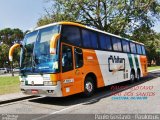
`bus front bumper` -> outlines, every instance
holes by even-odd
[[[56,86],[32,86],[22,85],[20,86],[21,90],[24,94],[30,95],[41,96],[45,96],[58,97],[62,97],[61,85],[62,84],[58,81]]]

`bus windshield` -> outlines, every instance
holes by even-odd
[[[25,37],[22,44],[23,46],[23,48],[21,50],[20,64],[21,68],[21,73],[27,73],[25,72],[34,73],[53,73],[57,72],[59,67],[58,66],[58,53],[52,54],[50,54],[50,41],[52,38],[54,34],[59,33],[60,27],[59,25],[54,25],[56,26],[53,26],[45,28],[28,33]],[[58,51],[57,49],[56,51]],[[58,47],[57,48],[58,50]]]

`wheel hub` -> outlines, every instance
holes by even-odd
[[[91,92],[93,90],[93,86],[91,82],[87,82],[86,84],[86,88],[88,92]]]
[[[135,79],[133,74],[131,74],[131,80],[133,81]]]

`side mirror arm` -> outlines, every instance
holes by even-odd
[[[23,47],[23,45],[17,43],[15,44],[10,48],[9,53],[9,61],[11,61],[12,63],[13,59],[13,55],[15,48]]]
[[[60,34],[54,34],[50,42],[50,54],[55,54],[56,52],[56,45],[60,37]]]

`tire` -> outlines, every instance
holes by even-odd
[[[130,76],[130,83],[134,83],[135,81],[135,74],[132,70]]]
[[[137,71],[137,76],[136,80],[139,81],[141,80],[140,70]]]
[[[95,91],[95,86],[94,81],[91,77],[87,77],[85,80],[84,85],[84,95],[85,97],[89,97],[93,95]]]

